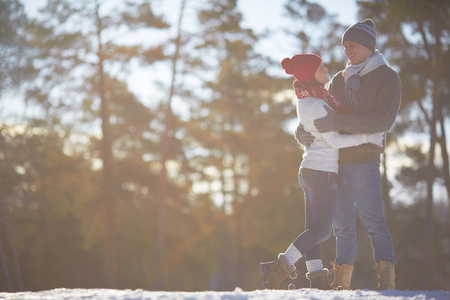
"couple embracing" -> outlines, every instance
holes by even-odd
[[[277,260],[259,264],[264,280],[264,287],[271,289],[278,289],[282,281],[295,271],[295,263],[304,256],[311,288],[326,289],[350,289],[356,252],[356,231],[355,210],[357,209],[363,229],[371,239],[375,264],[374,267],[378,274],[378,290],[395,290],[395,268],[396,262],[391,235],[383,215],[383,205],[381,195],[380,157],[384,150],[384,135],[392,126],[399,108],[401,95],[401,84],[398,74],[387,65],[383,57],[376,48],[376,30],[372,20],[368,19],[350,26],[343,35],[342,42],[345,54],[349,60],[345,69],[334,76],[328,92],[323,86],[328,82],[327,70],[319,56],[312,54],[298,54],[282,60],[281,65],[285,72],[295,78],[294,88],[297,99],[297,112],[299,123],[296,133],[297,140],[305,146],[303,157],[298,177],[305,196],[305,229],[285,251],[279,254]],[[333,231],[336,238],[336,257],[331,271],[324,267],[320,255],[320,243],[328,239]],[[329,280],[331,272],[333,277],[331,284]]]

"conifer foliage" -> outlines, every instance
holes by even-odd
[[[258,34],[246,25],[237,0],[185,1],[185,23],[196,27],[180,26],[178,37],[173,37],[174,24],[159,9],[163,1],[48,0],[36,14],[27,15],[20,0],[0,0],[0,264],[0,290],[7,291],[105,287],[156,290],[233,290],[237,286],[247,290],[262,288],[258,262],[274,259],[304,228],[303,194],[296,179],[303,151],[292,136],[297,121],[291,79],[280,72],[279,63],[283,57],[272,58],[258,49],[271,34]],[[421,283],[425,288],[448,289],[449,254],[448,249],[448,203],[439,201],[430,186],[448,188],[448,157],[445,137],[448,112],[448,66],[449,6],[443,1],[413,1],[420,9],[406,1],[383,1],[359,2],[360,17],[372,17],[377,25],[379,46],[392,65],[399,71],[403,84],[403,106],[388,149],[384,173],[392,185],[387,194],[390,207],[388,217],[398,260],[398,288],[415,290]],[[341,24],[319,4],[303,0],[286,0],[286,17],[298,25],[278,33],[295,40],[293,49],[286,49],[286,57],[303,51],[322,54],[332,74],[344,67],[345,61],[339,42],[341,33],[349,24]],[[354,288],[375,288],[376,276],[371,264],[370,241],[362,235],[359,241]],[[158,250],[160,179],[163,163],[166,168],[166,191],[164,199],[164,234]],[[439,151],[434,156],[418,142],[404,146],[402,138],[419,129]],[[396,178],[388,176],[400,155],[415,163],[400,168]],[[332,238],[322,246],[325,265],[334,258],[334,244]],[[147,100],[132,88],[140,84],[153,91]],[[399,185],[413,199],[406,204],[394,191]],[[174,56],[177,60],[176,79],[171,84],[167,74],[174,70]],[[19,114],[6,109],[13,101],[21,107]],[[171,100],[170,128],[166,121],[168,96]],[[410,233],[426,237],[425,249]],[[307,287],[305,276],[299,276],[297,287]],[[132,70],[138,67],[145,75],[137,80]],[[430,262],[425,277],[421,275],[424,261]],[[169,151],[161,151],[165,133]],[[301,260],[297,265],[302,273],[305,264]],[[318,27],[326,28],[319,34],[313,30]]]

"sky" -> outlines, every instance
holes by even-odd
[[[267,28],[271,28],[279,26],[279,20],[283,17],[285,0],[238,0],[238,5],[244,15],[244,26],[248,24],[248,26],[253,28],[258,31]],[[338,19],[341,23],[350,25],[356,22],[357,14],[357,7],[356,0],[313,0],[311,1],[319,4],[326,9],[327,12],[337,15]],[[170,0],[174,2],[178,0]]]
[[[290,19],[285,16],[285,11],[284,6],[287,0],[238,0],[238,9],[242,12],[243,16],[242,28],[252,28],[256,34],[260,34],[268,31],[275,32],[283,30],[288,26],[292,26]],[[263,41],[256,45],[256,51],[264,55],[270,56],[274,61],[278,61],[287,56],[296,54],[296,50],[290,42],[281,35],[277,34],[273,34],[270,38]],[[357,9],[356,0],[316,0],[315,2],[321,5],[331,14],[336,14],[339,21],[343,24],[350,25],[356,23],[357,13]],[[155,98],[155,94],[147,89],[148,84],[144,84],[143,80],[153,81],[170,70],[165,67],[164,68],[150,74],[148,69],[136,69],[134,74],[130,78],[129,82],[131,90],[142,96],[142,99]],[[178,21],[180,6],[182,0],[154,0],[153,8],[164,15],[169,23],[175,25],[171,35],[175,37],[175,28]],[[186,0],[185,7],[185,13],[182,23],[183,30],[187,32],[195,32],[196,20],[196,11],[209,0]],[[167,72],[165,78],[171,78]],[[107,0],[118,2],[123,0]],[[329,74],[330,77],[335,74]]]
[[[261,33],[265,30],[277,31],[281,31],[293,25],[292,20],[286,15],[286,11],[284,7],[286,0],[238,0],[238,6],[243,14],[243,27],[247,27],[251,28],[257,33]],[[336,15],[338,20],[341,24],[349,26],[357,22],[357,7],[356,0],[311,0],[319,4],[330,14]],[[296,54],[296,49],[292,47],[291,40],[286,39],[284,36],[275,34],[268,40],[262,43],[262,47],[257,50],[263,54],[269,55],[276,61],[281,61],[284,57]]]
[[[243,13],[243,27],[252,29],[258,34],[268,31],[275,32],[283,30],[288,26],[292,26],[291,21],[285,15],[285,11],[284,6],[287,0],[238,0],[238,9]],[[155,91],[149,88],[155,81],[164,78],[163,82],[168,85],[171,77],[170,69],[165,66],[159,69],[140,68],[136,64],[128,77],[130,90],[137,94],[143,103],[151,105],[151,103],[144,103],[149,99],[160,99],[165,97],[162,95],[154,94],[161,91]],[[351,25],[357,21],[357,9],[356,0],[310,0],[319,4],[326,9],[328,13],[335,14],[340,22],[345,25]],[[257,51],[264,55],[268,55],[275,61],[281,61],[283,57],[294,55],[296,50],[289,42],[286,38],[278,34],[273,34],[270,39],[263,40],[257,47]],[[180,7],[182,0],[151,0],[152,8],[158,13],[162,13],[169,23],[174,25],[172,31],[160,37],[166,39],[168,34],[174,37],[176,25],[178,21]],[[183,27],[186,32],[194,32],[196,23],[196,11],[204,5],[208,0],[185,0],[185,15],[183,19]],[[20,0],[24,5],[27,13],[33,17],[37,16],[37,10],[46,4],[47,0]],[[102,2],[115,7],[126,0],[107,0]],[[131,36],[130,39],[132,44],[132,38],[141,39],[140,35],[135,37]],[[329,74],[330,77],[335,74]]]
[[[287,0],[238,0],[238,9],[243,13],[243,21],[242,26],[253,29],[257,33],[262,33],[268,30],[274,32],[292,25],[286,16],[284,6]],[[335,14],[340,22],[345,25],[351,25],[357,21],[357,7],[356,0],[310,0],[319,4],[326,9],[328,13]],[[279,35],[273,35],[272,38],[262,42],[258,51],[273,58],[275,61],[280,60],[290,53],[295,51],[286,39],[284,39]],[[169,23],[175,25],[170,35],[175,36],[175,29],[182,0],[151,0],[152,8],[158,13],[162,13]],[[185,0],[185,15],[183,19],[183,26],[187,32],[194,31],[196,16],[196,10],[204,5],[208,0]],[[139,94],[144,98],[149,98],[151,94],[146,88],[149,84],[145,84],[138,78],[142,78],[145,74],[141,72],[143,70],[136,70],[135,74],[131,75],[130,80],[131,90]],[[36,16],[37,10],[46,4],[47,0],[20,0],[25,6],[26,12],[32,16]],[[108,0],[103,2],[113,6],[124,2],[126,0]]]
[[[137,290],[92,289],[67,289],[62,288],[45,291],[35,292],[4,293],[0,293],[1,299],[9,300],[30,299],[36,300],[45,299],[55,299],[76,300],[80,299],[89,300],[119,300],[123,299],[144,300],[217,300],[259,300],[263,299],[284,300],[293,300],[297,299],[310,300],[343,300],[341,299],[356,300],[362,299],[369,300],[446,300],[450,299],[450,292],[446,291],[401,291],[397,290],[387,291],[357,290],[335,291],[328,291],[313,289],[283,290],[266,290],[244,291],[237,287],[234,291],[224,292],[214,292],[210,291],[192,292],[172,292]]]

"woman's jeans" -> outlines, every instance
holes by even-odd
[[[339,185],[336,210],[333,227],[336,240],[336,263],[340,265],[343,264],[353,265],[355,260],[357,240],[356,233],[355,211],[356,207],[364,230],[369,236],[371,240],[374,256],[375,263],[384,260],[388,261],[395,265],[396,263],[391,235],[383,215],[383,205],[381,195],[381,179],[380,175],[379,164],[356,164],[354,165],[343,165],[339,167]]]
[[[305,231],[297,237],[293,244],[307,260],[320,259],[320,243],[326,240],[331,236],[332,232],[333,217],[335,212],[336,205],[337,185],[337,173],[319,171],[310,169],[302,168],[299,174],[299,183],[303,190],[305,197]]]

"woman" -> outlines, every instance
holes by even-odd
[[[281,65],[285,72],[295,77],[294,88],[297,98],[297,113],[300,125],[314,136],[314,142],[305,148],[299,174],[299,183],[303,190],[305,198],[305,229],[288,248],[285,253],[280,253],[275,261],[260,264],[260,268],[263,275],[265,288],[277,289],[285,278],[295,271],[295,263],[304,256],[308,272],[306,276],[310,281],[310,288],[329,289],[328,276],[328,269],[324,268],[320,257],[320,243],[331,237],[333,220],[335,209],[335,199],[337,188],[337,180],[339,148],[343,148],[368,143],[372,143],[379,146],[383,145],[383,133],[350,135],[334,132],[320,133],[314,126],[314,119],[324,117],[327,113],[326,108],[331,108],[340,113],[349,113],[348,109],[339,103],[323,86],[329,81],[327,74],[328,69],[324,67],[322,60],[319,56],[312,54],[298,54],[290,58],[282,59]]]

